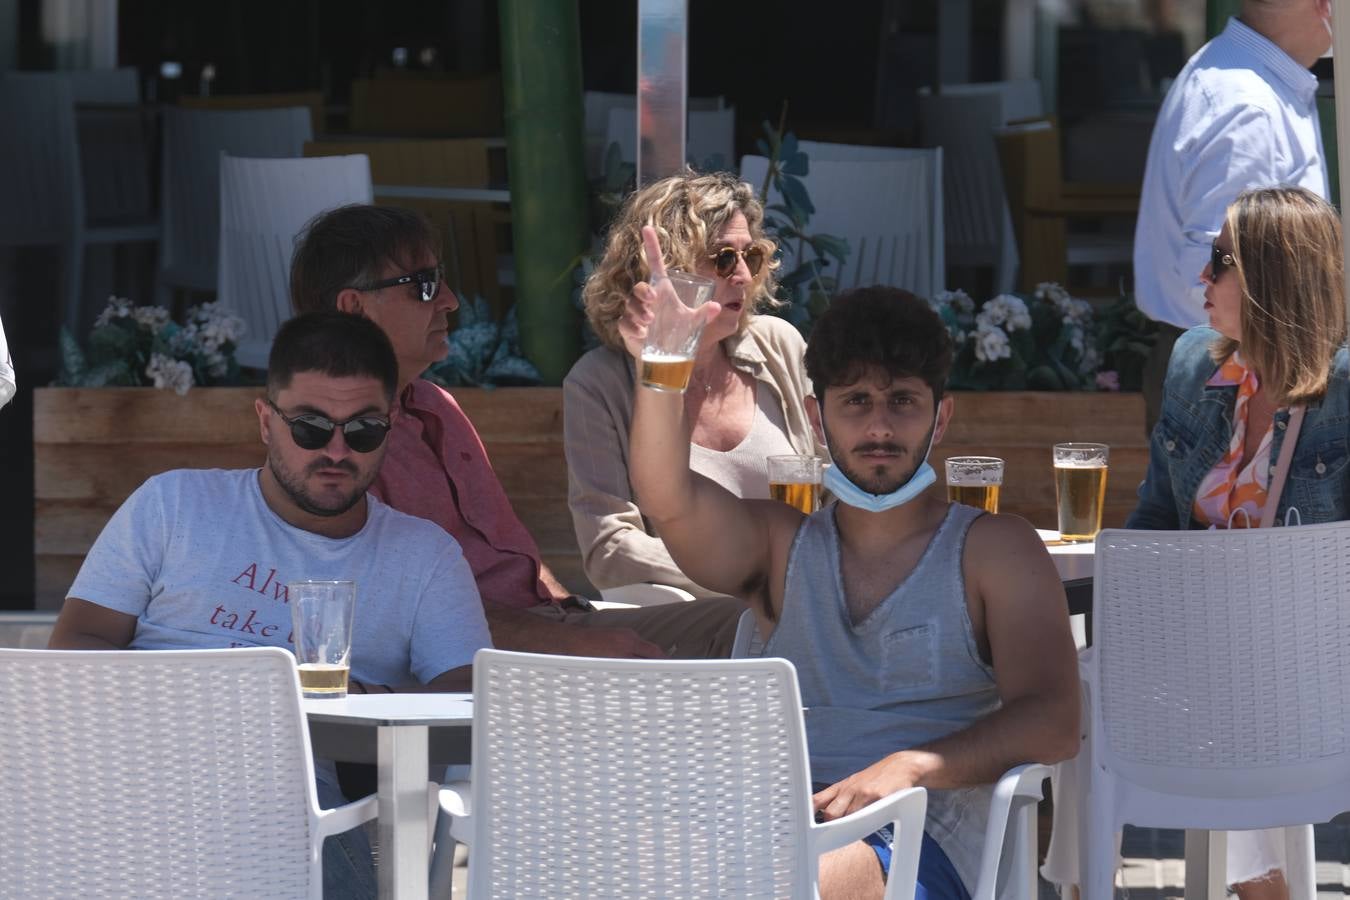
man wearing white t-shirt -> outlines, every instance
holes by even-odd
[[[286,583],[303,579],[356,581],[350,690],[466,690],[473,652],[491,643],[475,582],[457,543],[436,524],[397,512],[366,493],[382,461],[397,381],[397,361],[384,331],[365,318],[339,313],[317,313],[290,320],[278,333],[269,358],[268,396],[255,402],[267,463],[258,470],[177,470],[150,478],[118,510],[93,546],[71,588],[49,644],[56,649],[173,649],[292,644]],[[325,895],[360,896],[373,889],[368,847],[358,829],[325,846]],[[319,794],[326,807],[344,802],[330,766],[318,767]]]

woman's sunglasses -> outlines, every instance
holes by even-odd
[[[376,282],[365,288],[357,289],[365,292],[369,292],[400,285],[416,283],[418,291],[418,297],[423,302],[430,302],[438,296],[441,284],[444,279],[444,268],[442,264],[437,266],[397,276]]]
[[[302,449],[312,451],[325,448],[331,440],[334,431],[340,428],[348,448],[359,453],[371,453],[382,444],[391,426],[388,419],[376,416],[358,416],[342,422],[335,422],[324,416],[316,414],[303,414],[289,418],[270,399],[266,402],[289,427],[292,438],[296,445]]]
[[[1232,252],[1218,247],[1217,240],[1212,243],[1210,264],[1212,279],[1216,281],[1227,269],[1235,266],[1236,261]]]
[[[758,275],[765,261],[765,252],[763,248],[757,245],[753,245],[743,251],[728,246],[708,255],[708,259],[712,261],[717,275],[724,278],[728,278],[732,276],[740,259],[744,260],[752,278]]]

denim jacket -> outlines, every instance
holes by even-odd
[[[1175,344],[1166,376],[1161,413],[1151,439],[1149,468],[1138,492],[1139,504],[1125,523],[1127,528],[1181,530],[1207,527],[1193,519],[1192,508],[1202,480],[1224,456],[1232,436],[1237,386],[1211,387],[1206,383],[1219,367],[1209,356],[1209,347],[1220,335],[1209,327],[1189,329]],[[1275,521],[1283,522],[1288,508],[1294,507],[1305,525],[1350,519],[1350,448],[1350,353],[1343,345],[1335,355],[1326,393],[1320,400],[1308,404]],[[1278,459],[1289,417],[1287,409],[1275,414],[1275,431],[1270,448],[1272,465]]]

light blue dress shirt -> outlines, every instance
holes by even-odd
[[[1280,185],[1299,185],[1325,198],[1329,190],[1315,98],[1317,78],[1273,43],[1236,19],[1230,19],[1224,31],[1195,53],[1164,99],[1151,139],[1135,237],[1134,266],[1136,303],[1150,317],[1187,329],[1207,322],[1199,276],[1209,258],[1211,244],[1221,229],[1226,208],[1243,189]]]

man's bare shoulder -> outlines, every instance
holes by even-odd
[[[1031,524],[1019,516],[1008,514],[984,514],[972,523],[967,539],[964,564],[968,572],[989,573],[1002,577],[1017,577],[1021,574],[1031,575],[1054,569],[1054,564],[1040,536]]]

